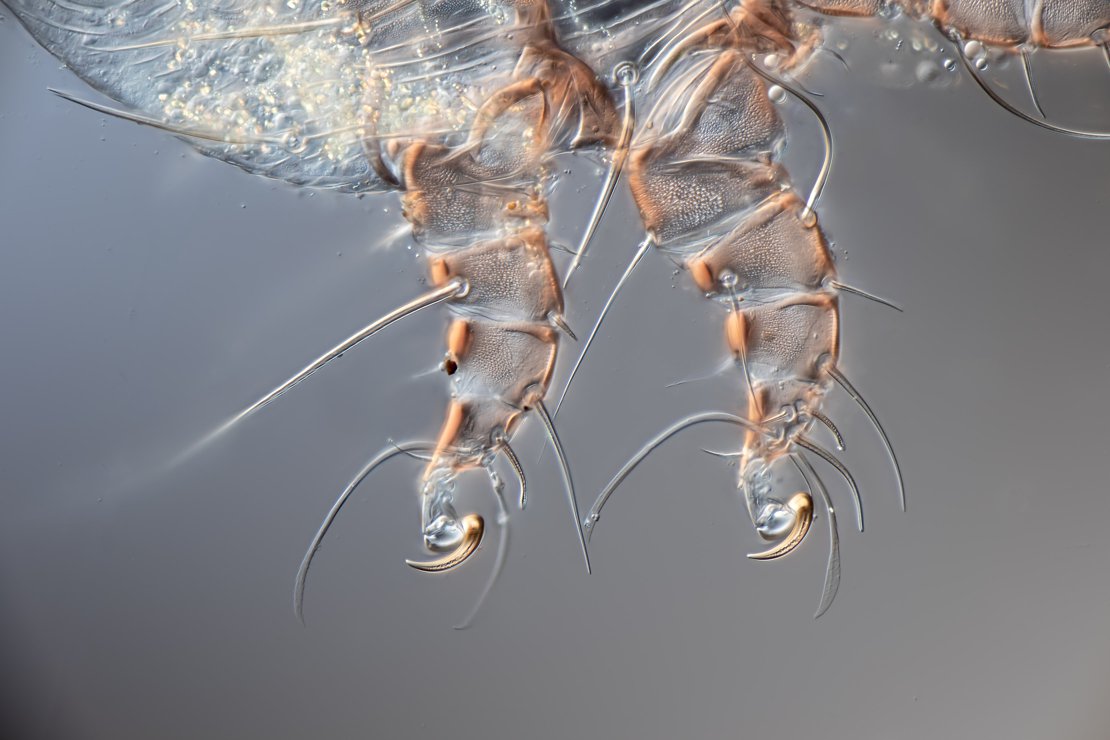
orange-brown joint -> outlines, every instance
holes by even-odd
[[[715,287],[715,279],[711,269],[703,257],[697,256],[688,261],[687,266],[692,278],[697,286],[705,293],[710,293],[714,291]]]
[[[447,337],[447,350],[443,365],[445,371],[448,375],[452,375],[458,370],[459,365],[466,353],[470,337],[470,323],[463,319],[456,319],[450,325]]]
[[[445,421],[436,444],[436,448],[431,460],[425,470],[425,478],[429,477],[442,466],[443,457],[450,457],[450,452],[462,426],[464,413],[464,407],[462,403],[456,400],[452,400],[449,405]]]
[[[749,323],[744,313],[740,310],[733,310],[728,315],[725,322],[726,340],[730,349],[735,356],[742,359],[746,356],[748,339]]]
[[[422,140],[416,140],[404,150],[402,163],[403,175],[406,187],[406,191],[402,197],[402,214],[412,225],[414,232],[418,232],[423,224],[427,219],[427,205],[420,190],[413,187],[417,179],[415,170],[416,164],[424,153],[428,145]]]
[[[425,470],[425,481],[446,468],[456,472],[480,465],[482,456],[495,444],[495,436],[499,432],[510,436],[524,411],[492,398],[451,399],[436,445],[436,450]]]
[[[430,279],[435,287],[443,287],[451,278],[451,272],[449,264],[446,259],[439,257],[430,259],[429,266]]]

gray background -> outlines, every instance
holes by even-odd
[[[309,581],[306,629],[290,609],[291,578],[317,522],[353,472],[388,440],[433,436],[446,403],[446,382],[431,371],[442,354],[443,314],[432,311],[390,329],[197,454],[170,465],[183,449],[332,343],[419,291],[422,267],[403,234],[395,196],[356,198],[298,192],[201,157],[171,137],[79,109],[44,92],[47,85],[91,95],[9,19],[0,25],[0,334],[5,352],[0,367],[0,661],[11,737],[90,738],[750,738],[1105,738],[1110,731],[1107,439],[1106,221],[1110,146],[1052,135],[1006,115],[956,71],[928,85],[907,85],[922,58],[865,23],[852,26],[847,71],[826,54],[806,76],[835,130],[837,159],[820,214],[836,245],[843,279],[903,303],[906,314],[845,298],[843,366],[880,413],[904,462],[910,511],[898,512],[890,467],[863,417],[841,396],[829,405],[850,442],[844,456],[865,490],[868,531],[854,531],[845,489],[827,473],[842,516],[843,587],[831,611],[815,622],[826,544],[821,526],[793,558],[766,565],[743,557],[759,546],[733,490],[734,470],[699,449],[736,447],[734,430],[702,427],[663,447],[617,493],[593,540],[594,576],[585,576],[550,453],[538,460],[542,435],[530,420],[515,444],[530,474],[531,506],[513,514],[512,550],[505,573],[472,630],[450,629],[468,612],[493,560],[488,544],[470,566],[444,578],[409,571],[402,558],[420,556],[413,462],[394,461],[366,484],[334,528]],[[721,318],[659,254],[651,254],[619,302],[558,420],[584,505],[649,435],[688,411],[737,408],[740,387],[733,376],[666,389],[673,380],[712,372],[722,359]],[[1045,106],[1063,119],[1092,126],[1110,119],[1110,75],[1097,53],[1037,60]],[[602,227],[587,269],[568,295],[570,320],[583,335],[639,237],[639,224],[623,192]],[[571,243],[598,184],[597,166],[579,158],[557,204],[556,233]],[[801,133],[789,150],[799,184],[813,177],[815,149]],[[489,516],[490,496],[476,475],[471,500]]]

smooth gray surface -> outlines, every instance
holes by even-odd
[[[899,60],[901,80],[918,60],[864,23],[846,54],[852,72],[826,57],[807,77],[835,131],[837,161],[819,212],[838,249],[842,279],[901,302],[905,315],[848,298],[843,301],[844,368],[878,410],[904,462],[910,511],[899,513],[889,465],[863,418],[843,397],[832,403],[868,506],[867,533],[854,532],[846,491],[827,473],[841,512],[844,581],[834,608],[814,622],[824,559],[824,529],[790,559],[766,565],[743,557],[760,545],[733,490],[733,469],[698,450],[735,447],[733,430],[702,428],[664,446],[617,492],[593,540],[594,576],[585,576],[550,453],[539,461],[540,428],[531,420],[516,444],[530,475],[531,506],[514,517],[508,568],[472,630],[456,632],[493,560],[488,544],[471,565],[446,578],[410,572],[402,558],[420,555],[414,463],[393,462],[366,485],[332,531],[309,580],[306,629],[293,618],[292,575],[319,520],[352,473],[388,440],[433,436],[446,402],[446,382],[431,371],[442,354],[443,315],[432,311],[389,329],[184,463],[168,463],[198,438],[336,341],[419,291],[422,269],[406,235],[382,245],[402,223],[395,197],[357,199],[295,191],[241,173],[157,132],[99,116],[48,95],[46,85],[91,95],[9,19],[0,25],[0,338],[0,452],[3,678],[18,736],[77,738],[676,738],[1104,738],[1108,732],[1110,556],[1105,377],[1110,364],[1105,318],[1109,145],[1052,135],[1007,116],[957,72],[932,85],[882,84],[885,58]],[[623,461],[658,429],[689,411],[736,408],[740,388],[732,376],[665,390],[674,379],[710,373],[722,359],[721,318],[660,255],[651,254],[619,302],[558,421],[585,507]],[[568,299],[571,322],[583,335],[641,235],[628,196],[622,193]],[[1110,120],[1110,74],[1096,52],[1046,65],[1040,83],[1048,109],[1079,124]],[[562,187],[556,231],[571,243],[599,180],[594,164],[570,162],[583,191]],[[800,138],[792,147],[800,183],[816,168]],[[474,476],[474,501],[492,519],[484,480]]]

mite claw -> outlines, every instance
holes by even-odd
[[[481,542],[484,534],[484,522],[481,516],[471,514],[463,518],[463,538],[458,547],[443,557],[432,561],[423,561],[405,560],[406,564],[415,569],[425,572],[444,572],[452,569],[460,565],[472,555]]]
[[[795,521],[788,535],[778,544],[772,548],[763,552],[748,554],[746,557],[757,560],[770,560],[780,558],[788,554],[798,547],[805,538],[808,533],[813,520],[813,508],[812,499],[807,493],[799,492],[792,497],[786,506],[795,514]]]

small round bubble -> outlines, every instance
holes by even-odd
[[[781,104],[786,100],[787,96],[786,91],[780,85],[771,85],[768,90],[768,96],[773,102]]]

